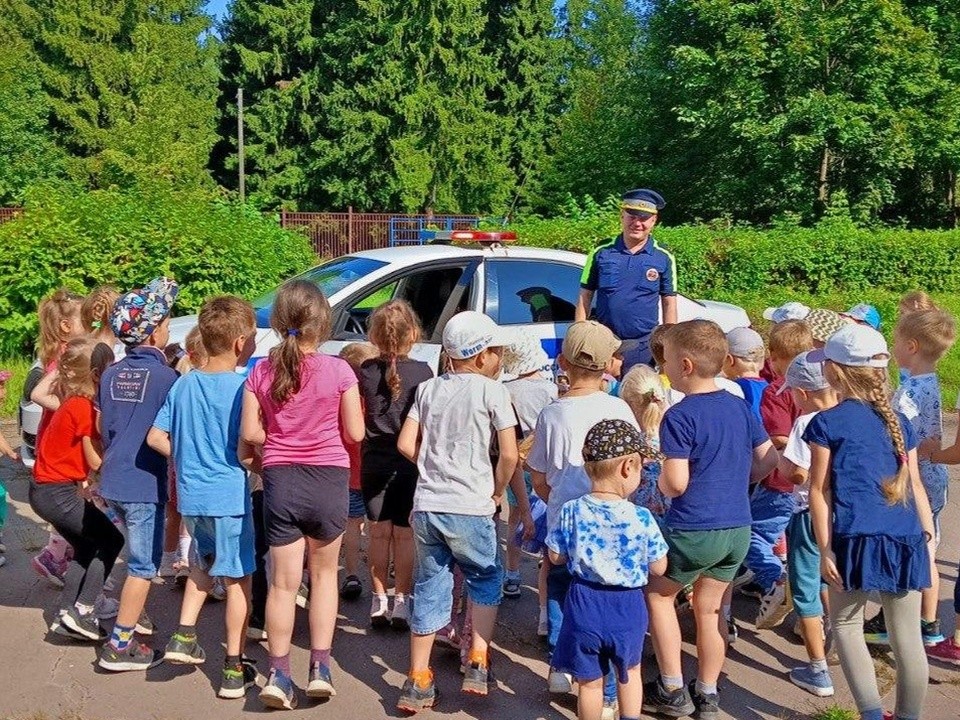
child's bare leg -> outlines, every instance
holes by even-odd
[[[360,548],[363,518],[349,518],[343,538],[343,549],[344,565],[346,574],[357,576],[359,571],[359,562]]]
[[[935,555],[930,555],[930,562],[931,567],[930,571],[931,583],[929,588],[922,590],[921,609],[921,619],[928,622],[938,620],[939,590],[940,584],[939,571],[936,562]]]
[[[392,542],[394,557],[395,593],[409,595],[413,590],[414,542],[413,530],[409,527],[392,525]]]
[[[515,507],[511,507],[508,522],[508,526],[506,540],[506,570],[508,574],[518,574],[520,566],[520,549],[514,541],[515,536],[520,523],[520,515],[519,510]]]
[[[388,521],[370,522],[370,540],[368,548],[368,559],[372,581],[372,588],[375,595],[383,595],[387,594],[388,580],[388,572],[393,524]]]
[[[326,542],[309,538],[307,542],[311,592],[309,612],[310,640],[311,650],[329,650],[332,646],[338,609],[339,596],[336,583],[337,579],[339,552],[343,535]]]
[[[418,635],[411,632],[411,647],[410,676],[413,677],[415,673],[420,673],[429,669],[431,653],[436,634]]]
[[[478,657],[482,654],[486,659],[495,627],[498,607],[494,605],[482,605],[472,602],[470,608],[472,623],[472,633],[471,656]]]
[[[179,543],[181,516],[177,509],[176,503],[171,501],[166,504],[166,513],[164,531],[164,536],[163,553],[172,553],[178,550]]]
[[[682,678],[681,651],[682,638],[677,615],[674,605],[674,601],[682,586],[665,577],[654,576],[649,579],[646,597],[650,619],[650,630],[661,676],[663,678]],[[714,618],[714,633],[719,631]]]
[[[270,547],[270,574],[266,610],[266,627],[268,638],[268,652],[271,657],[280,658],[289,655],[296,608],[295,599],[302,580],[305,539],[300,539],[287,545]]]
[[[718,618],[724,594],[730,583],[705,576],[701,576],[694,584],[693,608],[695,616],[697,631],[698,680],[707,685],[716,685],[725,660],[726,650],[726,643],[723,636],[720,632]]]
[[[252,576],[248,575],[242,578],[224,578],[226,593],[226,608],[225,615],[226,637],[226,656],[240,656],[241,654],[250,610],[252,590]]]
[[[727,632],[727,621],[730,617],[732,603],[733,587],[732,583],[730,583],[723,595],[721,603],[721,611],[719,615],[719,619],[718,626],[722,635],[726,638]]]
[[[639,718],[641,714],[642,696],[642,683],[641,666],[639,663],[627,670],[628,678],[627,683],[618,683],[618,694],[619,716],[626,718]]]
[[[602,677],[598,679],[586,681],[578,679],[578,720],[598,720],[602,717],[603,703],[603,691],[604,681]]]
[[[825,643],[823,636],[823,621],[822,617],[801,617],[800,619],[805,648],[811,661],[822,660],[826,658]]]
[[[212,579],[207,572],[196,565],[190,568],[190,573],[185,585],[179,621],[181,626],[195,626],[204,603],[212,586]]]

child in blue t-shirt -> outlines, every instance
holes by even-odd
[[[731,330],[726,336],[729,350],[724,362],[723,369],[724,375],[735,383],[743,391],[744,399],[758,418],[762,420],[760,410],[761,401],[765,388],[770,384],[760,376],[765,362],[766,351],[762,337],[752,328],[741,327]]]
[[[215,577],[223,578],[226,594],[226,655],[218,697],[232,699],[241,698],[256,679],[256,668],[241,661],[246,621],[250,611],[251,579],[256,566],[252,506],[245,470],[238,455],[244,377],[236,372],[236,367],[245,365],[254,349],[256,322],[251,304],[231,295],[209,299],[200,310],[198,325],[208,357],[207,365],[180,378],[173,386],[148,433],[147,443],[162,455],[173,458],[176,469],[178,509],[193,539],[190,573],[185,586],[178,629],[167,644],[164,659],[172,663],[194,665],[203,663],[206,655],[197,640],[196,625],[202,607]],[[243,456],[253,456],[248,449]]]
[[[715,379],[728,353],[727,341],[720,327],[711,321],[695,320],[678,324],[666,332],[664,368],[672,387],[685,394],[680,402],[666,411],[660,430],[661,450],[665,456],[659,488],[673,500],[665,518],[665,536],[669,549],[665,577],[651,579],[647,596],[661,678],[645,685],[643,710],[647,712],[683,717],[697,709],[702,716],[713,716],[719,712],[718,680],[725,657],[726,646],[718,624],[723,596],[746,555],[750,540],[751,515],[748,490],[750,482],[767,476],[779,458],[760,422],[747,403],[718,387]],[[697,627],[698,678],[691,693],[684,686],[681,665],[681,635],[674,604],[677,594],[689,583],[694,586],[693,605]]]
[[[921,633],[921,590],[930,586],[929,546],[933,544],[934,527],[929,503],[919,476],[915,433],[908,420],[892,408],[887,387],[888,348],[882,335],[867,325],[848,325],[832,335],[821,350],[807,355],[811,361],[825,362],[825,375],[842,400],[836,407],[822,411],[812,418],[803,435],[811,450],[809,502],[812,526],[821,555],[821,574],[830,586],[830,616],[843,670],[863,720],[883,720],[883,710],[874,669],[864,636],[863,621],[865,607],[873,592],[878,592],[897,665],[897,718],[920,718],[927,686],[928,670]]]
[[[562,505],[558,521],[546,540],[550,561],[556,565],[565,564],[573,577],[565,601],[563,618],[552,661],[557,670],[569,673],[579,682],[578,718],[599,718],[603,705],[604,678],[612,664],[617,674],[620,719],[628,720],[640,718],[642,689],[641,660],[644,637],[648,625],[643,589],[649,574],[660,575],[667,569],[667,546],[651,513],[626,499],[638,488],[643,460],[659,458],[659,454],[635,427],[622,420],[604,420],[594,425],[587,433],[583,447],[584,469],[591,480],[591,492]]]

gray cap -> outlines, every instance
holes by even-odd
[[[757,350],[764,350],[765,346],[762,338],[756,331],[751,328],[745,327],[740,327],[732,330],[726,334],[726,337],[729,349],[729,353],[735,357],[750,357]]]
[[[778,395],[789,389],[795,388],[807,391],[819,391],[829,387],[829,383],[825,377],[822,362],[818,361],[814,351],[808,351],[797,356],[791,363],[786,372],[784,385],[778,390]]]

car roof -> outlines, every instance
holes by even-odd
[[[478,257],[553,260],[583,265],[587,256],[580,253],[554,249],[512,245],[508,246],[481,247],[477,245],[425,244],[398,246],[354,252],[351,256],[366,258],[392,264],[411,264],[448,259]]]

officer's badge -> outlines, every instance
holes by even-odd
[[[646,272],[646,279],[651,282],[659,279],[660,275],[659,271],[655,268],[649,268]]]

